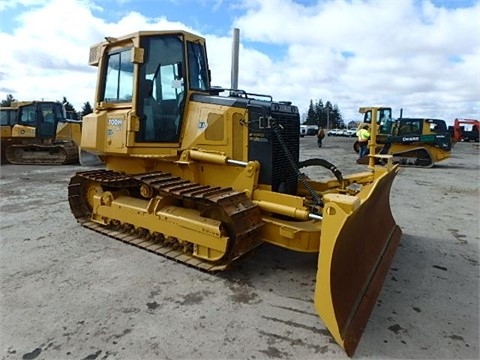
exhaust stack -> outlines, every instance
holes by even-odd
[[[239,34],[240,30],[236,27],[233,31],[232,55],[231,74],[231,89],[236,90],[238,90],[238,84],[239,62]]]

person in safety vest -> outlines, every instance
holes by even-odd
[[[359,152],[359,156],[360,158],[368,154],[368,141],[370,138],[370,133],[368,129],[368,125],[364,125],[357,133],[358,140],[360,148]]]

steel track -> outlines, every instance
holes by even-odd
[[[79,172],[71,179],[68,189],[68,197],[72,213],[80,224],[85,227],[121,241],[199,269],[211,272],[221,271],[227,268],[233,261],[242,256],[261,243],[259,239],[259,230],[263,224],[260,211],[243,192],[239,192],[230,188],[215,187],[194,183],[172,175],[168,173],[157,172],[133,175],[128,175],[106,170],[95,170],[86,172]],[[91,210],[88,204],[86,189],[93,184],[105,190],[128,189],[130,194],[138,194],[142,185],[147,187],[152,191],[151,197],[158,195],[172,197],[178,204],[187,203],[200,210],[214,206],[221,209],[227,216],[229,220],[225,226],[231,241],[226,253],[219,262],[211,262],[195,257],[192,253],[191,246],[185,246],[185,238],[180,242],[167,238],[162,234],[153,236],[147,229],[136,229],[135,224],[112,224],[105,226],[91,221]],[[195,244],[195,239],[188,239],[191,245]]]
[[[78,161],[78,147],[72,143],[63,143],[61,144],[17,144],[9,145],[6,149],[5,154],[7,161],[12,164],[27,165],[62,165],[74,163]]]

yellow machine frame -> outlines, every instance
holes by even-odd
[[[391,186],[399,167],[391,163],[391,156],[382,156],[387,166],[375,166],[374,142],[370,143],[371,154],[368,171],[321,182],[300,177],[296,193],[286,193],[274,189],[273,185],[260,181],[262,169],[269,167],[265,160],[251,159],[250,147],[269,141],[265,134],[279,135],[274,114],[289,114],[299,122],[298,109],[290,104],[270,101],[256,102],[250,100],[247,94],[223,98],[209,88],[202,90],[190,88],[187,60],[183,72],[184,95],[182,124],[177,140],[169,142],[138,141],[138,135],[145,121],[140,105],[142,79],[140,69],[145,69],[149,49],[141,47],[142,41],[151,37],[178,37],[186,48],[192,43],[205,47],[205,39],[184,31],[145,31],[107,40],[90,48],[90,64],[99,68],[94,112],[83,118],[81,147],[102,157],[107,170],[75,174],[69,185],[69,200],[73,214],[82,225],[120,240],[209,271],[217,271],[228,267],[232,262],[263,242],[302,252],[319,252],[315,298],[315,308],[338,343],[351,356],[354,352],[389,268],[401,235],[390,211],[389,196]],[[117,102],[104,100],[105,74],[109,54],[116,54],[123,49],[130,49],[133,79],[133,93]],[[254,117],[260,107],[265,114]],[[243,107],[235,104],[244,102],[250,105]],[[361,232],[365,227],[370,229],[368,234]],[[175,185],[162,184],[163,179]]]

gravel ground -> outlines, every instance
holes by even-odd
[[[213,276],[179,264],[82,228],[71,215],[66,197],[69,178],[77,171],[89,170],[78,166],[53,167],[2,165],[0,180],[0,306],[0,358],[5,359],[342,359],[348,358],[330,336],[314,311],[313,300],[317,255],[296,253],[266,244],[231,271]],[[460,142],[453,150],[451,158],[430,169],[403,168],[393,184],[391,202],[393,214],[404,233],[393,264],[354,358],[399,359],[479,359],[479,199],[480,169],[478,145]],[[334,163],[345,173],[364,171],[364,167],[355,163],[356,155],[351,151],[352,139],[327,137],[322,148],[318,150],[314,137],[301,138],[301,157],[322,157]],[[331,177],[325,169],[306,172],[311,177]]]

